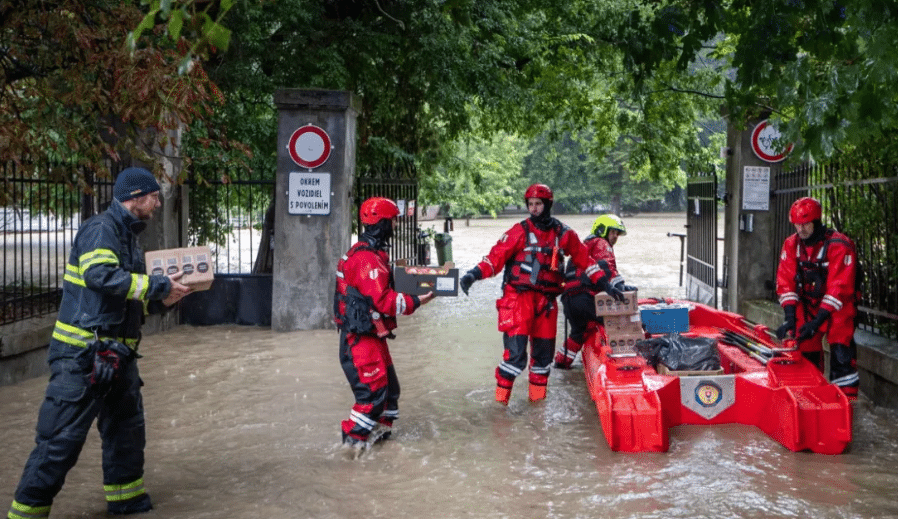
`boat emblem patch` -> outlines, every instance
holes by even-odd
[[[695,398],[698,403],[705,407],[712,407],[718,404],[722,398],[722,389],[716,384],[709,381],[704,381],[695,388]]]
[[[681,405],[706,420],[712,419],[733,405],[736,399],[734,374],[728,375],[679,376]],[[699,422],[691,422],[687,420],[687,423],[701,423]]]

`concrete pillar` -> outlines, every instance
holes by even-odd
[[[352,224],[355,219],[352,208],[352,194],[355,164],[356,115],[358,111],[355,99],[350,92],[318,90],[283,89],[275,92],[275,102],[279,110],[277,179],[276,183],[272,309],[272,331],[285,331],[332,328],[332,310],[336,263],[350,246]],[[306,160],[303,166],[291,156],[290,145],[294,132],[309,125],[324,131],[331,144],[330,153],[323,164],[307,167],[317,161]],[[329,182],[329,193],[324,193],[317,201],[326,200],[327,208],[318,205],[312,209],[313,214],[305,214],[306,208],[289,207],[291,201],[304,199],[298,192],[288,192],[291,173],[294,178],[311,174],[324,175]]]
[[[750,300],[769,299],[772,292],[775,268],[774,260],[775,254],[767,254],[769,250],[779,251],[782,244],[772,243],[777,222],[773,221],[773,208],[770,202],[771,191],[774,187],[773,180],[782,168],[782,162],[768,162],[757,157],[752,148],[752,131],[764,118],[748,121],[746,130],[737,129],[730,123],[727,135],[727,145],[732,154],[728,157],[726,178],[728,202],[726,209],[724,252],[728,265],[727,288],[724,292],[724,308],[737,313],[744,313],[744,302]],[[766,191],[768,205],[766,209],[752,208],[752,201],[758,200],[753,194],[757,192],[758,183],[756,177],[748,179],[750,185],[746,186],[746,176],[757,172],[745,168],[769,168],[769,182]]]

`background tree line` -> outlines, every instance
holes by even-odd
[[[341,89],[360,97],[358,168],[414,163],[428,203],[447,203],[461,211],[493,211],[520,190],[521,177],[554,180],[600,193],[609,207],[625,206],[629,197],[649,196],[648,185],[671,187],[682,183],[685,170],[710,167],[718,159],[720,110],[725,109],[736,124],[768,111],[789,140],[799,144],[789,160],[824,160],[833,155],[878,148],[882,160],[894,159],[896,54],[895,6],[876,0],[733,0],[720,2],[623,0],[575,0],[563,3],[534,0],[371,0],[151,1],[73,0],[65,2],[21,0],[0,3],[0,117],[0,158],[10,161],[68,160],[108,176],[108,160],[166,149],[172,128],[184,129],[181,151],[189,174],[203,180],[257,173],[274,176],[276,116],[272,93],[283,87]]]

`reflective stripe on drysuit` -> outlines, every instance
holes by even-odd
[[[571,333],[559,350],[559,357],[555,360],[568,365],[573,362],[580,351],[589,335],[603,326],[602,318],[596,316],[594,295],[599,292],[590,287],[582,269],[569,262],[566,269],[566,277],[564,291],[561,297],[565,317],[571,326]],[[623,278],[616,269],[616,259],[611,245],[606,239],[593,235],[588,235],[584,242],[589,252],[589,256],[607,271],[610,279],[609,284],[623,283]]]
[[[856,387],[859,381],[855,364],[856,348],[853,340],[859,295],[856,285],[857,268],[855,246],[850,238],[834,230],[827,230],[823,239],[810,246],[805,245],[797,234],[787,237],[782,248],[777,273],[777,292],[781,306],[796,305],[796,331],[816,316],[820,309],[827,309],[832,314],[812,338],[801,342],[799,346],[802,352],[812,354],[822,351],[822,340],[825,335],[830,347],[830,378],[833,383],[846,387]]]
[[[91,386],[94,350],[87,345],[97,337],[115,339],[136,349],[145,310],[160,311],[164,307],[161,302],[170,292],[171,283],[166,276],[146,275],[142,251],[135,236],[145,225],[118,202],[114,201],[107,211],[83,222],[74,240],[64,277],[63,294],[58,317],[48,349],[48,359],[51,375],[39,413],[36,430],[36,445],[26,463],[10,513],[20,517],[39,516],[49,507],[62,486],[66,475],[76,462],[95,417],[102,440],[104,485],[127,486],[142,479],[144,466],[145,427],[139,371],[135,360],[126,362],[119,376],[105,395],[98,394]],[[145,493],[140,485],[135,496]]]
[[[499,332],[503,332],[503,359],[495,371],[498,386],[510,390],[515,379],[527,365],[526,344],[531,341],[530,384],[546,386],[554,353],[558,311],[555,299],[561,288],[563,263],[561,253],[569,255],[573,263],[583,270],[592,283],[608,275],[590,257],[587,249],[573,230],[553,218],[548,228],[540,229],[528,220],[517,223],[504,234],[477,266],[484,278],[495,276],[504,268],[503,295],[497,302]]]
[[[396,315],[410,315],[419,305],[418,297],[395,292],[387,253],[364,242],[358,242],[339,260],[336,274],[335,321],[340,329],[339,355],[341,366],[353,392],[355,400],[348,419],[341,422],[341,432],[359,440],[365,440],[378,422],[389,426],[398,416],[398,403],[400,388],[386,339],[392,336],[391,331],[396,328]],[[347,303],[344,299],[352,287],[361,296],[353,303],[365,306],[356,310],[371,316],[372,328],[364,333],[349,332],[350,322],[347,318]]]

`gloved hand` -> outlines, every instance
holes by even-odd
[[[777,329],[776,334],[777,338],[781,340],[787,337],[790,331],[794,337],[796,329],[796,306],[791,304],[784,307],[784,320],[780,327]]]
[[[622,281],[615,285],[616,289],[621,291],[622,292],[629,292],[636,291],[638,288],[635,286],[627,285]]]
[[[605,279],[601,279],[594,284],[599,290],[605,292],[615,300],[619,302],[623,302],[625,298],[622,291],[615,287],[610,285]]]
[[[482,279],[482,273],[479,268],[476,266],[470,270],[460,279],[459,284],[463,292],[467,295],[470,288],[476,280]]]
[[[103,341],[98,344],[98,347],[94,354],[93,369],[91,376],[91,381],[92,385],[102,388],[108,389],[108,387],[120,374],[123,366],[131,358],[132,352],[127,346],[115,341]]]
[[[832,315],[829,311],[824,309],[820,309],[815,318],[802,325],[798,332],[797,338],[799,341],[803,341],[812,338],[817,332],[822,325]]]

